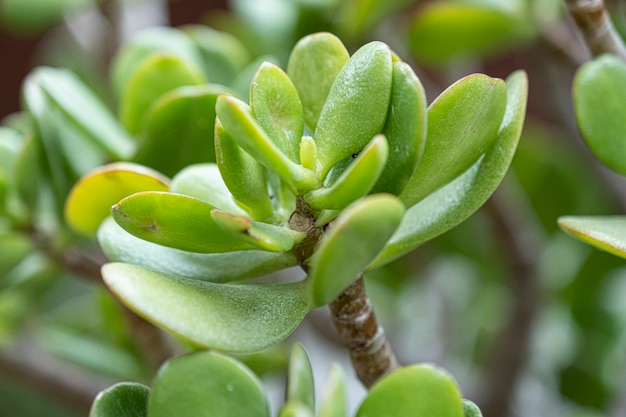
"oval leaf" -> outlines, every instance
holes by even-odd
[[[351,155],[360,152],[371,139],[383,129],[389,104],[392,80],[392,63],[391,52],[388,46],[381,42],[372,42],[361,47],[341,70],[333,84],[321,112],[314,136],[317,147],[318,170],[317,174],[318,178],[324,178],[333,165]]]
[[[346,392],[344,376],[342,369],[337,365],[332,365],[329,377],[324,387],[318,417],[347,417]]]
[[[191,416],[198,417],[241,417],[269,417],[269,408],[262,385],[256,376],[247,368],[233,359],[215,352],[197,352],[165,362],[156,376],[149,400],[149,412],[151,417]]]
[[[94,235],[102,221],[109,216],[111,207],[123,198],[140,191],[166,191],[169,187],[169,179],[146,167],[126,162],[120,162],[106,165],[96,169],[78,181],[71,190],[65,204],[65,219],[74,230],[87,235]]]
[[[558,219],[558,223],[561,228],[569,234],[580,240],[597,248],[622,258],[626,258],[626,216],[565,216]]]
[[[315,417],[314,411],[299,402],[295,401],[291,401],[286,403],[283,408],[279,411],[278,417]]]
[[[309,268],[309,277],[314,305],[318,306],[325,305],[335,299],[363,270],[380,252],[399,225],[404,213],[404,208],[401,202],[393,196],[385,194],[378,194],[363,198],[345,209],[337,218],[327,232],[319,246],[308,262]]]
[[[254,277],[297,265],[297,261],[294,255],[290,253],[281,253],[252,250],[244,252],[234,252],[211,254],[192,253],[155,244],[138,238],[123,230],[113,219],[109,218],[103,222],[98,232],[98,241],[108,259],[112,261],[129,263],[167,274],[174,274],[181,277],[216,282],[226,282]]]
[[[93,403],[90,412],[89,417],[147,417],[148,403],[148,398],[150,394],[150,388],[139,383],[123,382],[114,385],[98,394]]]
[[[281,342],[296,328],[309,310],[308,292],[304,283],[243,285],[219,284],[183,278],[151,271],[135,265],[116,263],[104,265],[102,271],[103,279],[111,291],[132,310],[158,326],[197,345],[236,353],[254,352]]]
[[[442,369],[429,364],[420,364],[405,367],[397,370],[386,376],[374,385],[356,413],[356,417],[394,417],[415,416],[464,417],[464,410],[461,395],[456,383],[450,375]]]
[[[301,404],[312,412],[315,410],[315,389],[313,372],[309,358],[304,348],[300,343],[295,343],[292,348],[290,357],[286,388],[286,402],[289,403],[293,402]]]
[[[265,61],[261,66],[252,81],[250,91],[250,105],[252,114],[262,128],[272,140],[293,162],[300,163],[299,150],[300,143],[304,130],[304,123],[301,102],[295,87],[287,75],[278,67]]]
[[[252,245],[241,240],[224,231],[211,217],[211,212],[215,207],[198,199],[178,194],[163,192],[140,192],[125,198],[112,208],[112,215],[117,223],[130,233],[144,240],[166,246],[191,252],[210,253],[230,252],[240,250],[255,249]]]
[[[305,37],[296,44],[290,55],[287,71],[297,90],[302,103],[304,120],[311,132],[315,131],[321,111],[332,85],[340,71],[349,60],[349,54],[342,42],[335,36],[329,33],[317,33]]]
[[[474,74],[459,80],[440,95],[431,105],[428,110],[428,135],[423,155],[407,186],[400,196],[402,200],[408,207],[413,205],[442,186],[448,183],[472,166],[496,139],[507,104],[507,90],[504,82],[481,74]]]
[[[604,164],[626,176],[626,119],[624,115],[624,106],[626,102],[626,64],[620,58],[610,55],[604,55],[582,66],[576,75],[573,87],[574,102],[577,120],[581,133],[587,144],[594,153]]]

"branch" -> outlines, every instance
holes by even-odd
[[[614,54],[626,60],[626,47],[618,33],[616,31],[605,8],[603,0],[566,0],[567,7],[586,43],[592,55],[597,56],[606,53]]]

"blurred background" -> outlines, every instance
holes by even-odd
[[[336,33],[352,51],[369,40],[383,40],[414,68],[426,88],[429,102],[454,81],[476,71],[503,78],[518,68],[528,72],[530,90],[526,125],[511,171],[493,198],[465,223],[386,267],[367,276],[365,281],[378,315],[402,364],[430,360],[450,369],[466,396],[480,405],[486,417],[523,416],[626,416],[626,270],[623,260],[594,249],[568,237],[557,226],[556,219],[563,215],[617,214],[626,212],[626,180],[599,164],[580,139],[572,107],[571,88],[576,69],[590,58],[561,0],[261,0],[257,1],[157,0],[2,0],[0,7],[0,120],[18,132],[23,124],[22,84],[29,73],[40,65],[71,69],[115,112],[117,103],[110,79],[110,66],[118,48],[146,27],[203,24],[228,35],[242,57],[233,74],[215,76],[216,81],[245,92],[254,69],[265,59],[285,67],[289,51],[301,36],[322,30]],[[96,392],[119,380],[130,380],[148,383],[166,352],[181,352],[190,349],[156,331],[121,307],[99,282],[96,243],[78,239],[51,246],[38,229],[46,230],[48,223],[15,225],[7,216],[0,218],[0,417],[85,416]],[[347,374],[351,375],[345,352],[339,345],[325,310],[314,311],[284,345],[242,359],[265,379],[271,392],[280,391],[289,343],[303,340],[322,383],[331,361],[343,363]],[[626,1],[613,0],[606,3],[618,31],[626,34]],[[350,381],[352,402],[357,404],[364,391],[355,379]],[[93,263],[86,265],[75,252],[87,253]],[[51,229],[65,230],[61,219]]]

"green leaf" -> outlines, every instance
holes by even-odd
[[[315,410],[315,389],[313,373],[310,361],[305,349],[300,343],[295,343],[292,348],[289,363],[289,368],[287,377],[286,392],[286,403],[298,403],[308,409],[313,413]]]
[[[280,284],[251,284],[245,285],[219,284],[189,279],[158,273],[131,264],[111,263],[104,266],[102,270],[103,278],[110,290],[126,305],[145,318],[160,327],[182,338],[201,346],[237,353],[251,352],[263,349],[281,342],[296,328],[309,310],[310,305],[307,288],[303,282]]]
[[[149,166],[162,172],[166,175],[171,176],[190,164],[215,161],[215,153],[213,141],[215,114],[215,105],[218,95],[229,92],[226,88],[216,85],[208,85],[180,87],[166,93],[156,100],[145,117],[145,121],[138,135],[140,140],[139,149],[133,160],[138,163]]]
[[[198,352],[167,361],[159,371],[155,379],[149,401],[149,417],[191,416],[196,417],[269,417],[269,408],[261,382],[249,369],[233,359],[215,352]]]
[[[270,218],[273,214],[274,208],[270,199],[267,178],[267,171],[260,163],[241,148],[217,120],[215,136],[215,148],[218,167],[224,182],[237,202],[254,218],[258,220],[264,220]]]
[[[252,116],[248,105],[234,97],[222,95],[218,99],[216,107],[219,120],[225,130],[240,147],[268,169],[274,172],[282,179],[300,189],[306,190],[314,187],[315,183],[314,173],[289,159],[269,137]]]
[[[604,55],[583,65],[579,70],[575,78],[573,86],[574,103],[578,125],[584,139],[591,150],[605,165],[626,176],[626,120],[624,116],[624,107],[626,103],[626,64],[620,58],[610,55]]]
[[[253,250],[242,252],[232,252],[213,254],[192,253],[155,244],[138,238],[123,230],[113,219],[109,218],[103,222],[98,232],[98,241],[108,259],[112,261],[129,263],[167,274],[188,278],[214,282],[226,282],[254,277],[297,265],[297,261],[294,255],[288,252],[281,253]]]
[[[32,101],[40,99],[32,97],[33,89],[39,89],[62,113],[100,149],[110,157],[116,160],[128,159],[135,150],[134,141],[118,123],[115,117],[99,98],[75,75],[71,71],[46,67],[39,67],[26,78],[24,89],[24,96],[29,112],[32,106],[40,106]],[[38,112],[32,112],[35,118],[39,117]]]
[[[211,213],[213,220],[225,231],[238,238],[255,246],[260,249],[275,252],[286,252],[291,250],[295,244],[299,243],[306,237],[306,233],[292,230],[285,226],[277,226],[265,223],[253,221],[246,217],[234,215],[220,210],[213,210]]]
[[[223,180],[218,166],[214,163],[190,165],[182,170],[172,179],[170,187],[170,192],[191,196],[210,204],[218,209],[234,214],[245,214],[245,212],[235,201],[232,195]]]
[[[111,77],[116,97],[121,97],[130,79],[141,64],[150,56],[156,53],[164,53],[175,55],[184,61],[187,65],[196,66],[199,72],[203,61],[193,41],[178,29],[167,27],[153,27],[136,32],[128,42],[123,45],[115,56],[112,64]]]
[[[519,17],[495,7],[458,1],[432,3],[426,6],[418,13],[411,27],[410,33],[411,51],[420,59],[431,64],[440,64],[450,59],[492,54],[501,50],[516,42],[529,38],[534,30]]]
[[[388,159],[389,146],[383,134],[375,136],[372,140],[363,150],[334,183],[328,187],[314,190],[305,195],[306,200],[310,206],[316,209],[343,209],[351,203],[367,194],[372,188],[379,178],[383,170]]]
[[[136,236],[147,241],[174,248],[192,252],[207,253],[214,253],[253,249],[252,245],[241,240],[224,231],[211,217],[211,212],[216,207],[197,199],[184,195],[165,192],[153,192],[147,191],[134,194],[123,199],[112,208],[112,213],[114,220],[127,231]]]
[[[464,415],[464,417],[483,417],[482,413],[480,409],[476,404],[469,400],[465,399],[463,399]]]
[[[140,191],[167,191],[169,184],[169,180],[160,174],[146,167],[126,162],[120,162],[106,165],[96,169],[78,181],[71,190],[65,203],[65,218],[67,222],[74,230],[87,235],[95,235],[101,222],[110,215],[111,207],[123,198]]]
[[[402,222],[397,231],[379,256],[368,266],[367,270],[372,270],[393,260],[416,248],[421,244],[447,231],[461,223],[482,206],[495,190],[508,170],[519,140],[524,122],[528,85],[525,72],[517,71],[507,78],[507,101],[506,110],[496,140],[483,157],[462,175],[455,180],[407,210]]]
[[[299,402],[295,401],[291,401],[286,403],[280,411],[277,417],[313,417],[315,416],[314,412],[308,407]]]
[[[397,370],[384,377],[374,385],[356,413],[356,417],[397,417],[412,416],[463,417],[464,413],[462,399],[456,383],[450,375],[442,369],[429,364],[419,364],[405,367]]]
[[[558,219],[558,224],[565,232],[582,241],[597,248],[622,258],[626,258],[626,216],[616,216],[563,216]]]
[[[122,124],[134,135],[139,133],[148,112],[157,99],[169,91],[179,87],[199,85],[206,82],[203,76],[195,66],[190,65],[182,59],[175,55],[164,53],[157,53],[148,57],[138,66],[129,79],[122,94],[119,111]]]
[[[318,169],[316,173],[319,178],[324,178],[333,165],[351,155],[360,152],[371,139],[383,129],[389,105],[392,81],[392,65],[391,52],[388,46],[381,42],[371,42],[358,50],[341,70],[333,84],[320,114],[314,136],[317,148]]]
[[[304,131],[304,123],[301,102],[295,87],[287,75],[279,67],[264,61],[252,81],[250,91],[250,106],[252,115],[261,127],[284,154],[292,161],[298,163],[300,162],[299,151],[300,142]]]
[[[287,71],[297,90],[302,103],[304,120],[311,132],[315,131],[321,111],[332,85],[340,71],[349,60],[349,54],[342,42],[335,36],[329,33],[316,33],[303,38],[295,45],[290,56]]]
[[[309,278],[313,301],[316,306],[324,305],[335,299],[363,270],[380,252],[399,225],[404,213],[404,208],[401,202],[392,195],[384,194],[379,194],[365,197],[349,206],[339,215],[328,230],[317,249],[308,262],[309,266]]]
[[[412,175],[423,152],[427,133],[427,105],[425,92],[421,83],[409,65],[403,62],[394,62],[393,67],[393,80],[389,110],[383,132],[389,144],[390,154],[381,176],[371,192],[374,193],[387,192],[397,195],[401,193]]]
[[[346,392],[344,377],[342,369],[337,365],[332,365],[328,380],[325,384],[319,411],[318,417],[347,417]]]
[[[89,417],[147,417],[148,399],[150,392],[150,388],[142,384],[130,382],[122,382],[114,385],[98,394],[93,403],[90,412]]]
[[[480,74],[474,74],[459,80],[440,95],[428,108],[428,134],[423,156],[400,197],[408,207],[413,205],[463,173],[479,159],[496,139],[507,104],[507,90],[504,81]]]

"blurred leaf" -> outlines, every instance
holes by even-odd
[[[347,417],[346,392],[343,370],[337,365],[332,365],[328,380],[324,386],[324,390],[322,397],[318,417]]]
[[[34,135],[29,135],[24,138],[24,143],[19,155],[16,156],[15,165],[15,170],[16,190],[19,196],[25,203],[29,207],[34,207],[39,196],[38,192],[39,188],[39,178],[41,174],[40,170],[39,163],[41,157],[40,152],[40,145]]]
[[[252,81],[250,91],[250,106],[252,115],[278,148],[290,159],[294,162],[299,163],[299,146],[304,130],[304,123],[302,105],[295,87],[287,75],[278,67],[265,61],[261,66]]]
[[[146,191],[137,193],[123,199],[112,208],[112,215],[116,222],[130,233],[144,240],[166,246],[191,252],[207,253],[228,252],[240,250],[254,249],[255,247],[237,238],[226,232],[212,219],[211,213],[216,207],[197,199],[179,194]]]
[[[12,232],[0,232],[0,289],[5,285],[4,278],[7,272],[11,270],[15,266],[34,249],[31,242],[26,236]]]
[[[316,306],[324,305],[334,300],[363,270],[380,252],[401,222],[404,212],[404,208],[400,201],[392,195],[378,194],[365,197],[343,210],[328,230],[315,252],[308,261],[309,269],[308,279],[310,282],[313,301]]]
[[[123,198],[140,191],[167,191],[169,180],[158,173],[146,167],[126,162],[107,164],[98,168],[82,178],[74,185],[65,203],[65,219],[74,230],[87,235],[95,235],[101,222],[110,215],[111,207]]]
[[[133,265],[118,263],[104,265],[102,272],[104,281],[112,292],[129,307],[156,325],[198,345],[231,352],[252,352],[274,345],[285,339],[303,319],[309,309],[308,289],[302,281],[284,284],[246,285],[218,284],[162,274]]]
[[[360,152],[371,139],[383,129],[389,104],[392,81],[392,71],[391,52],[388,46],[381,42],[372,42],[360,48],[350,59],[338,74],[331,88],[326,101],[321,111],[314,135],[317,148],[318,169],[316,174],[319,179],[323,179],[333,165],[349,156]]]
[[[94,0],[4,0],[0,5],[0,20],[1,26],[18,35],[25,36],[32,36],[53,26],[61,22],[64,15],[73,10],[91,4]]]
[[[281,409],[277,417],[313,417],[315,416],[314,412],[308,407],[297,401],[287,401]]]
[[[339,16],[339,26],[346,37],[352,38],[362,36],[368,31],[373,30],[374,26],[390,14],[396,11],[405,5],[410,4],[412,0],[350,0],[341,2],[341,7],[338,12]]]
[[[99,393],[93,402],[89,417],[148,417],[147,411],[148,407],[148,400],[150,393],[150,388],[142,384],[129,382],[121,382]]]
[[[579,69],[574,81],[573,91],[577,122],[581,132],[587,144],[598,158],[609,167],[626,176],[626,120],[624,116],[624,107],[626,103],[626,64],[620,58],[610,55],[604,55],[584,65]]]
[[[559,226],[567,233],[580,240],[597,248],[622,258],[626,258],[626,216],[565,216],[558,219]]]
[[[329,33],[318,33],[304,37],[298,42],[291,52],[287,69],[288,74],[295,86],[302,102],[304,119],[311,132],[315,131],[321,111],[332,85],[340,71],[350,58],[347,50],[340,40],[335,36]]]
[[[419,364],[401,368],[385,376],[374,385],[356,413],[356,417],[393,417],[416,416],[458,417],[463,417],[464,413],[462,399],[456,383],[450,375],[442,369],[429,364]]]
[[[417,58],[431,64],[439,64],[454,58],[487,55],[502,50],[512,44],[524,40],[530,36],[531,26],[512,13],[508,13],[498,7],[455,1],[430,3],[420,10],[412,24],[410,33],[411,49]]]
[[[507,103],[507,88],[503,81],[480,74],[474,74],[459,80],[440,95],[428,108],[428,134],[423,156],[400,197],[407,206],[413,205],[463,173],[479,159],[497,138]]]
[[[383,132],[389,143],[390,154],[380,178],[374,187],[371,193],[387,192],[397,195],[401,193],[414,172],[423,152],[427,134],[427,105],[425,92],[421,83],[409,65],[402,62],[394,62],[393,67],[393,79],[389,109]]]
[[[506,110],[495,141],[483,156],[463,174],[452,182],[432,194],[421,202],[407,209],[406,213],[401,224],[380,255],[367,267],[369,271],[393,260],[414,249],[423,243],[449,230],[465,220],[483,205],[495,190],[508,170],[519,140],[525,117],[528,84],[525,73],[519,70],[507,78],[507,93]]]
[[[154,417],[190,416],[197,417],[269,417],[269,409],[262,384],[251,371],[233,359],[215,352],[197,352],[168,361],[160,369],[155,379],[149,401],[149,416]]]
[[[464,417],[483,417],[482,413],[478,406],[476,404],[469,400],[463,399],[464,415]]]
[[[299,342],[293,345],[289,361],[289,368],[287,376],[286,392],[285,396],[287,404],[292,403],[298,403],[309,409],[312,414],[315,410],[315,389],[313,372],[309,358],[305,349]]]
[[[215,153],[213,140],[215,116],[215,105],[218,95],[228,93],[228,89],[217,85],[207,85],[179,87],[164,94],[153,103],[145,117],[144,122],[138,134],[140,142],[138,151],[133,160],[138,163],[152,167],[168,176],[172,176],[188,165],[203,162],[215,162]]]
[[[119,111],[122,124],[134,135],[139,133],[153,104],[164,94],[178,87],[199,85],[206,82],[199,69],[176,55],[164,52],[151,55],[141,62],[129,78],[122,93]]]
[[[204,254],[187,252],[155,244],[138,238],[123,230],[113,219],[109,218],[103,222],[98,232],[98,241],[110,261],[130,263],[167,274],[176,275],[181,277],[216,282],[225,282],[253,277],[297,265],[297,261],[294,255],[290,253],[281,253],[252,250],[243,252],[233,252],[214,254]]]

